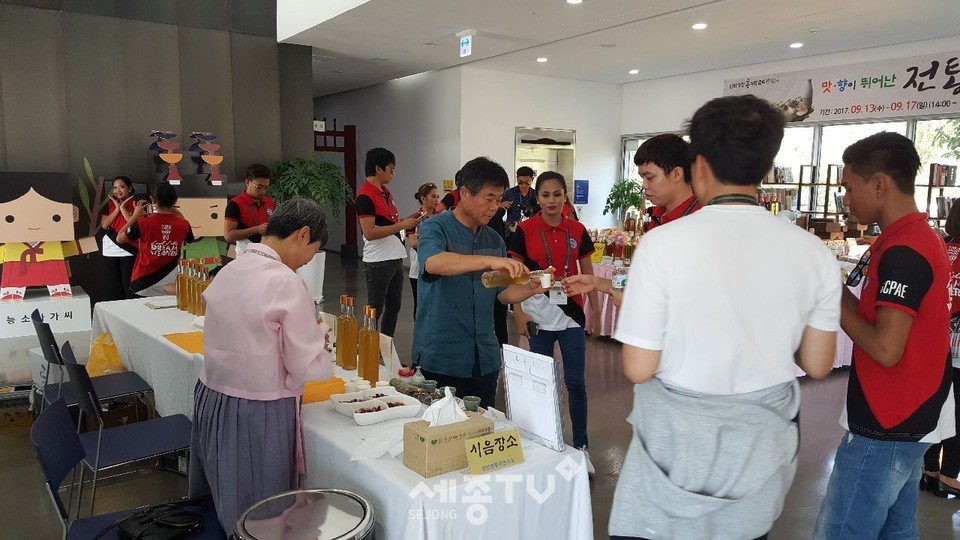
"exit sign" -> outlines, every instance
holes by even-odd
[[[459,38],[459,44],[460,54],[459,54],[461,58],[470,56],[472,53],[472,35],[466,35]]]

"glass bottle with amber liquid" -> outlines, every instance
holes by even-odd
[[[340,341],[344,336],[344,331],[343,327],[347,312],[347,295],[340,295],[340,314],[336,321],[335,335],[336,343],[336,352],[335,361],[336,365],[342,367],[343,365],[342,359],[344,351]]]
[[[197,316],[205,316],[205,304],[203,298],[203,294],[212,281],[204,264],[204,271],[201,277],[201,280],[198,286],[197,303]]]
[[[357,369],[358,344],[359,332],[358,322],[354,315],[354,298],[348,296],[347,301],[347,310],[346,317],[343,324],[343,335],[337,339],[338,349],[338,354],[342,346],[343,352],[341,367],[346,370],[352,371]]]
[[[189,292],[188,311],[191,315],[199,315],[198,299],[199,297],[198,292],[201,281],[201,273],[199,261],[194,260],[192,263],[192,270],[188,287]]]
[[[372,307],[368,306],[365,310],[364,328],[360,331],[359,340],[359,373],[360,377],[368,381],[374,386],[379,379],[379,369],[380,359],[379,348],[380,336],[376,326],[376,309]]]
[[[177,308],[180,310],[186,310],[187,288],[188,271],[187,266],[187,260],[181,259],[178,264],[176,286],[176,292]]]

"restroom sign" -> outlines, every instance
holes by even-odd
[[[470,56],[472,53],[472,35],[465,35],[460,37],[459,36],[459,41],[460,57],[462,58]]]

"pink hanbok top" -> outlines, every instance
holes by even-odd
[[[223,268],[203,294],[206,310],[204,328],[204,363],[200,378],[207,387],[227,395],[254,400],[270,400],[301,396],[304,382],[329,379],[334,374],[330,356],[325,347],[325,334],[317,323],[313,300],[303,279],[280,261],[275,251],[263,244],[251,244],[243,255]]]

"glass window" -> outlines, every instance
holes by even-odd
[[[919,209],[942,222],[954,198],[960,196],[960,188],[946,184],[958,184],[955,174],[953,179],[938,177],[930,170],[933,164],[957,166],[960,161],[960,119],[920,120],[916,124],[915,145],[921,160],[921,166],[916,178],[915,198]]]
[[[627,178],[636,182],[641,182],[643,178],[640,178],[636,167],[633,162],[633,159],[637,149],[642,143],[650,138],[646,137],[639,138],[635,137],[633,138],[627,138],[623,140],[623,149],[622,178]]]
[[[803,196],[816,201],[817,213],[828,216],[839,214],[835,195],[840,192],[838,175],[842,166],[842,154],[847,147],[857,141],[870,135],[883,131],[889,131],[906,135],[907,129],[907,121],[860,124],[851,124],[826,126],[822,127],[820,158],[817,177],[819,185],[807,187]]]

